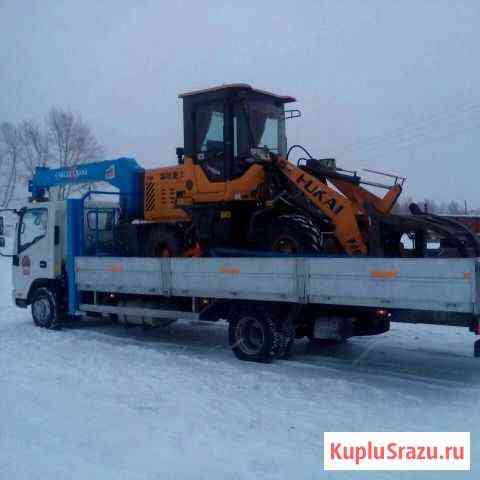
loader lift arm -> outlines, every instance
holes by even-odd
[[[354,171],[352,176],[341,173],[341,169],[336,169],[333,159],[326,159],[322,162],[330,164],[327,168],[320,161],[313,158],[308,159],[304,165],[293,165],[287,158],[257,149],[252,149],[252,155],[262,162],[271,163],[288,179],[290,184],[299,195],[309,200],[316,207],[310,211],[316,216],[325,216],[329,218],[335,230],[336,237],[347,254],[355,256],[371,254],[359,226],[358,216],[368,217],[372,214],[383,216],[388,215],[402,191],[403,178],[400,184],[397,177],[394,185],[389,186],[363,181]],[[389,190],[382,199],[362,187],[361,183],[369,184]],[[328,185],[327,179],[334,185],[336,190]]]
[[[338,193],[323,181],[310,174],[289,162],[288,160],[282,157],[277,157],[274,160],[278,168],[293,185],[300,191],[318,208],[320,212],[328,217],[331,221],[335,228],[335,234],[342,246],[349,255],[367,255],[367,246],[361,234],[356,218],[356,214],[352,202],[346,197]]]
[[[480,242],[477,236],[466,226],[439,216],[423,213],[415,203],[410,206],[412,215],[394,215],[391,211],[402,191],[403,178],[394,176],[395,182],[390,186],[364,181],[352,171],[350,175],[343,174],[341,169],[324,167],[321,161],[311,158],[306,161],[305,165],[295,166],[286,159],[273,154],[272,159],[277,168],[290,180],[291,184],[317,207],[320,215],[326,215],[331,221],[335,229],[335,235],[346,252],[350,255],[388,255],[379,236],[380,230],[391,236],[391,240],[399,242],[403,233],[414,232],[419,242],[415,249],[415,256],[426,256],[426,240],[429,233],[435,234],[446,240],[460,257],[480,256]],[[362,183],[387,189],[387,193],[382,198],[363,188]],[[363,217],[368,220],[367,239],[363,235],[358,220]],[[334,189],[328,185],[327,180],[336,188]]]

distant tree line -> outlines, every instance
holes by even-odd
[[[37,167],[72,167],[98,160],[104,153],[104,149],[99,143],[91,127],[77,114],[58,108],[52,108],[43,121],[27,120],[15,124],[8,122],[0,123],[0,208],[7,208],[12,200],[20,179],[28,179],[32,177]],[[417,203],[422,210],[429,213],[457,215],[466,213],[464,203],[454,200],[447,202],[439,202],[429,199],[418,201],[409,196],[400,198],[393,210],[397,213],[410,213],[409,206],[413,202]],[[81,186],[57,187],[57,199],[67,198],[73,191],[77,191]],[[467,209],[467,214],[480,214],[480,209]],[[25,184],[20,187],[25,189]]]
[[[395,213],[401,213],[406,214],[410,213],[409,207],[411,203],[415,203],[419,206],[421,210],[431,214],[460,215],[468,214],[475,215],[475,214],[480,215],[480,209],[476,208],[470,208],[464,202],[460,202],[455,200],[438,202],[434,200],[430,199],[417,200],[410,196],[404,198],[400,197],[394,209]]]
[[[31,120],[26,120],[16,124],[9,122],[0,123],[0,208],[6,208],[12,200],[19,180],[32,178],[36,167],[74,167],[78,165],[98,160],[104,152],[104,148],[100,145],[91,127],[77,114],[58,108],[52,108],[43,121]],[[67,198],[74,187],[58,187],[56,193],[57,199]]]

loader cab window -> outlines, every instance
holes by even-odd
[[[47,232],[48,214],[48,210],[44,208],[27,209],[23,214],[19,226],[19,231],[18,252],[20,253],[43,238],[44,238]]]
[[[283,106],[278,106],[270,101],[258,100],[251,100],[247,102],[239,102],[234,105],[233,128],[233,139],[234,149],[233,153],[234,157],[232,166],[231,177],[236,178],[244,174],[251,164],[247,160],[250,156],[250,147],[266,147],[272,152],[283,155],[286,154],[285,122]]]
[[[285,122],[283,108],[269,102],[259,101],[250,101],[249,117],[254,139],[255,147],[266,147],[271,151],[278,154],[285,154],[284,150]]]
[[[225,149],[224,134],[225,128],[224,109],[223,104],[217,103],[202,105],[195,110],[195,138],[196,158],[197,162],[202,168],[210,181],[225,181]]]

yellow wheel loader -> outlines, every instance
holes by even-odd
[[[360,184],[361,179],[355,175],[340,174],[333,161],[308,159],[304,165],[295,165],[287,160],[286,117],[297,112],[284,109],[295,98],[273,94],[244,84],[233,84],[179,95],[183,99],[184,148],[177,150],[179,165],[145,171],[144,220],[156,223],[148,232],[145,247],[147,255],[182,255],[210,248],[252,248],[290,253],[313,253],[321,251],[345,252],[351,255],[364,255],[368,253],[365,203],[381,215],[387,215],[401,192],[401,185],[397,183],[388,189],[386,196],[382,199],[365,190]]]

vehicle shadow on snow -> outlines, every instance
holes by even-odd
[[[322,342],[298,345],[295,350],[295,360],[331,368],[339,372],[347,371],[354,375],[362,374],[362,380],[366,375],[372,377],[387,377],[393,381],[400,379],[407,381],[427,382],[430,386],[434,384],[476,388],[480,385],[479,359],[473,358],[471,354],[471,346],[460,353],[456,351],[441,350],[433,343],[420,347],[416,347],[412,338],[412,343],[408,344],[401,338],[389,333],[372,337],[354,338],[344,343]]]
[[[291,360],[273,362],[277,372],[284,369],[296,368],[314,375],[312,368],[321,370],[320,377],[345,378],[354,378],[361,374],[362,382],[371,381],[375,383],[400,380],[461,387],[476,388],[480,385],[480,360],[471,357],[471,346],[466,341],[453,345],[454,349],[449,349],[450,345],[439,348],[435,341],[440,339],[434,338],[427,342],[421,341],[419,346],[415,344],[415,339],[390,332],[386,334],[373,337],[358,337],[343,343],[323,342],[311,343],[305,340],[297,340]],[[240,362],[232,355],[228,342],[228,330],[226,322],[210,323],[190,321],[179,321],[164,328],[126,327],[99,319],[90,319],[65,327],[70,330],[81,329],[89,338],[93,332],[96,340],[113,344],[132,344],[164,353],[193,355],[230,363]],[[273,368],[269,365],[260,368]]]

